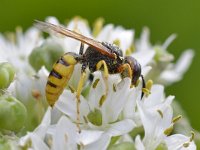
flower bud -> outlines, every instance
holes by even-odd
[[[2,129],[15,131],[19,131],[23,126],[24,125],[27,114],[27,111],[24,105],[19,101],[15,98],[9,95],[4,95],[0,97],[0,128]]]
[[[8,87],[13,80],[14,79],[15,71],[14,67],[9,63],[8,62],[4,62],[0,64],[0,89],[4,89]]]
[[[46,42],[41,45],[41,46],[34,48],[32,52],[29,57],[29,62],[36,71],[37,71],[44,65],[49,71],[51,70],[54,63],[58,60],[61,55],[63,55],[64,51],[62,47],[59,44],[51,42]]]

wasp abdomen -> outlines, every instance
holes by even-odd
[[[46,86],[46,98],[50,106],[53,106],[58,99],[60,95],[63,91],[69,80],[72,74],[74,69],[74,65],[77,64],[76,55],[77,54],[71,53],[65,53],[53,66],[53,68],[49,75],[48,80]]]

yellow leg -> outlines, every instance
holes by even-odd
[[[96,70],[100,70],[100,69],[103,65],[104,69],[104,76],[107,80],[108,76],[109,72],[108,74],[108,68],[106,62],[103,60],[102,60],[98,62],[96,66]]]
[[[118,68],[118,71],[122,73],[122,78],[129,77],[132,79],[133,75],[133,71],[131,69],[130,65],[127,63],[126,63],[122,65]],[[133,86],[132,84],[131,87]],[[128,74],[127,75],[127,73],[128,73]]]
[[[118,71],[122,73],[126,71],[128,71],[128,75],[124,76],[125,77],[130,77],[132,80],[133,73],[129,64],[127,63],[126,63],[122,65],[118,68]]]
[[[80,125],[80,97],[82,90],[84,82],[86,77],[86,74],[87,73],[83,72],[81,73],[81,77],[78,84],[77,91],[76,100],[77,98],[77,123],[76,123],[78,128],[79,134],[81,132]]]
[[[106,62],[103,60],[102,60],[98,62],[96,66],[96,70],[100,70],[103,65],[104,72],[104,76],[105,80],[104,79],[106,87],[106,91],[105,95],[102,96],[104,97],[103,102],[101,98],[101,101],[100,99],[99,106],[103,106],[102,105],[106,98],[108,93],[108,80],[107,82],[108,78],[108,74],[109,76],[108,69]]]

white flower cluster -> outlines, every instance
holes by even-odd
[[[80,121],[81,133],[79,133],[76,124],[77,111],[76,110],[76,92],[65,89],[53,109],[49,107],[46,112],[41,123],[33,132],[29,132],[23,137],[19,139],[19,144],[21,148],[40,150],[47,150],[51,149],[56,150],[74,150],[78,149],[89,150],[97,150],[114,149],[118,147],[141,150],[167,149],[174,150],[195,150],[196,146],[193,140],[193,132],[190,137],[180,134],[172,134],[173,126],[181,117],[173,117],[172,103],[174,96],[165,97],[164,86],[180,80],[190,65],[194,54],[192,50],[186,50],[175,64],[172,63],[173,55],[167,52],[167,46],[171,43],[175,36],[170,36],[163,45],[151,45],[149,41],[149,31],[145,27],[139,40],[134,40],[134,30],[127,30],[120,26],[116,27],[111,24],[102,27],[100,20],[96,22],[95,31],[96,35],[92,34],[91,30],[85,20],[78,18],[74,18],[65,26],[69,29],[77,31],[88,37],[94,38],[99,41],[104,41],[117,44],[122,50],[124,55],[129,54],[138,60],[142,68],[142,73],[147,81],[147,91],[141,100],[142,86],[142,82],[138,83],[137,87],[130,88],[131,80],[128,78],[121,79],[119,75],[109,75],[108,80],[108,92],[102,104],[102,96],[105,95],[106,89],[105,80],[100,71],[93,72],[94,78],[91,84],[89,81],[85,86],[83,94],[80,98],[81,102],[80,107]],[[27,59],[33,48],[41,44],[45,41],[53,41],[62,46],[65,52],[72,52],[79,53],[80,42],[70,38],[52,35],[45,39],[41,36],[39,31],[33,27],[27,31],[24,36],[20,31],[17,32],[16,43],[12,43],[8,41],[2,36],[0,36],[0,53],[8,53],[0,56],[0,60],[11,62],[19,71],[17,72],[16,79],[9,90],[22,99],[22,101],[33,95],[33,89],[40,92],[44,100],[45,86],[49,72],[43,66],[34,79],[31,75],[35,73]],[[76,88],[80,75],[80,65],[77,65],[70,81],[69,84]],[[58,20],[54,17],[50,17],[45,20],[54,24],[59,24]],[[151,79],[157,84],[152,84],[152,81],[147,79]],[[138,129],[142,132],[137,133]]]

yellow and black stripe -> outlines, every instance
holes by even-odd
[[[77,54],[69,52],[69,53],[64,54],[53,66],[53,68],[49,75],[48,80],[46,86],[46,98],[49,104],[49,105],[53,107],[53,106],[58,99],[61,94],[62,93],[70,78],[73,72],[74,68],[74,67],[77,63],[78,62],[76,58],[78,57]]]

